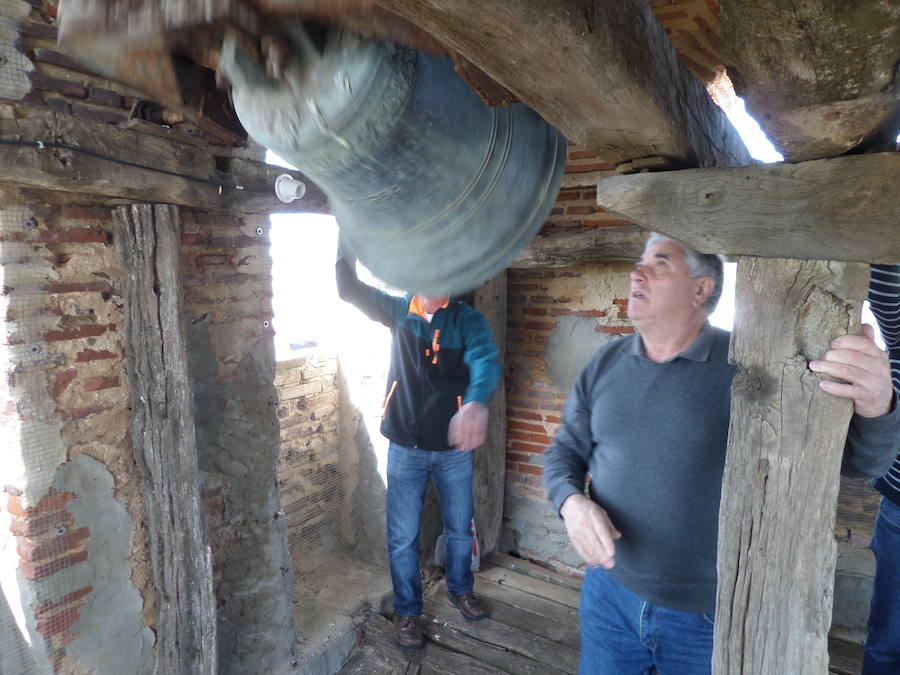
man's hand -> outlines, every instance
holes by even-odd
[[[863,324],[863,335],[847,335],[836,338],[831,344],[831,349],[819,360],[810,361],[809,366],[812,371],[828,374],[845,382],[820,381],[820,387],[825,391],[836,396],[853,399],[855,413],[863,417],[878,417],[889,413],[893,392],[889,356],[874,343],[874,330],[871,325]]]
[[[589,565],[610,569],[614,566],[615,540],[621,538],[621,534],[610,521],[606,511],[593,501],[582,494],[575,493],[569,496],[562,505],[560,512],[564,520],[569,537],[577,552]]]
[[[486,434],[489,410],[487,406],[477,401],[471,401],[462,405],[456,414],[451,419],[448,431],[448,441],[450,446],[462,451],[471,451],[483,444],[486,439]]]

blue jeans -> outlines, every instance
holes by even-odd
[[[419,533],[425,495],[429,478],[434,482],[440,505],[446,536],[446,559],[445,568],[447,589],[450,593],[458,595],[472,592],[474,580],[471,570],[473,501],[472,480],[473,453],[454,450],[430,451],[402,446],[391,442],[389,446],[387,477],[387,536],[390,567],[394,593],[394,614],[406,616],[418,616],[423,609],[419,556]]]
[[[711,673],[714,628],[712,615],[690,613],[669,609],[646,602],[616,581],[603,568],[593,567],[588,569],[582,586],[580,608],[581,644],[580,675],[649,675],[655,673],[666,675],[697,675]]]
[[[876,573],[868,623],[868,632],[862,674],[867,675],[895,675],[900,672],[900,507],[886,498],[882,498],[871,547],[877,557]]]

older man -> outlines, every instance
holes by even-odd
[[[711,668],[716,585],[717,520],[730,412],[730,387],[736,369],[727,362],[729,333],[711,326],[706,320],[721,295],[722,265],[719,256],[703,255],[671,239],[654,234],[632,274],[628,314],[639,332],[602,347],[579,377],[567,403],[561,427],[545,456],[545,482],[551,502],[558,508],[575,549],[588,564],[581,598],[582,673],[619,675],[658,672],[668,675],[707,673]],[[887,356],[873,343],[870,326],[863,335],[838,337],[823,359],[809,362],[811,370],[839,377],[850,384],[823,381],[820,386],[829,393],[854,399],[855,412],[843,466],[851,473],[877,476],[888,468],[900,445],[900,414],[891,385]],[[585,477],[590,474],[588,497],[584,493]]]

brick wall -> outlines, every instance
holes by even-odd
[[[156,605],[140,476],[134,460],[130,436],[130,391],[121,334],[123,320],[122,271],[110,207],[97,198],[50,192],[27,192],[0,184],[0,310],[4,326],[0,342],[0,431],[6,441],[0,503],[0,552],[17,576],[20,608],[33,645],[27,650],[41,672],[81,673],[96,668],[110,672],[140,672],[151,665]],[[257,649],[271,654],[273,672],[291,661],[290,647],[256,631],[273,620],[292,642],[289,561],[277,553],[285,532],[273,473],[278,450],[268,229],[268,217],[182,210],[182,270],[192,373],[195,382],[203,505],[212,547],[220,626],[226,660],[236,649],[253,659]],[[0,0],[0,30],[12,26],[18,35],[16,47],[28,62],[23,69],[32,88],[22,100],[0,98],[0,117],[12,118],[25,110],[45,107],[86,120],[127,126],[129,117],[139,116],[139,93],[99,76],[60,53],[55,43],[55,2],[23,2]],[[216,139],[185,123],[167,137],[193,148]],[[0,631],[0,650],[7,651],[17,630]],[[126,664],[115,660],[122,652],[145,660]],[[249,627],[238,636],[241,620]]]
[[[505,509],[500,549],[545,562],[578,565],[578,560],[568,543],[558,517],[547,502],[541,481],[543,452],[558,428],[563,407],[575,376],[597,348],[609,340],[633,331],[626,314],[629,264],[606,264],[558,269],[508,270],[507,338],[505,372],[508,417]],[[614,173],[612,166],[599,161],[593,154],[576,147],[571,147],[563,187],[540,235],[563,229],[616,227],[628,224],[596,206],[596,188],[577,186],[593,182],[598,174]],[[578,177],[590,172],[591,179]]]

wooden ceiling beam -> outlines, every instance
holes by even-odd
[[[104,196],[110,204],[124,201],[157,202],[231,213],[329,212],[326,198],[317,187],[301,174],[255,161],[229,157],[215,157],[225,149],[195,142],[187,144],[135,130],[81,120],[41,109],[14,119],[0,119],[0,184],[22,189],[58,191],[62,194],[79,193],[90,196],[93,201]],[[274,178],[286,172],[307,184],[307,193],[301,200],[288,204],[281,203],[274,195]]]
[[[744,97],[749,111],[760,123],[777,148],[788,160],[799,161],[841,155],[882,130],[900,132],[900,116],[897,112],[896,60],[900,49],[900,7],[895,3],[870,0],[843,3],[802,0],[786,3],[781,0],[721,0],[720,53],[738,95]]]
[[[640,258],[648,232],[638,227],[628,226],[585,228],[570,231],[562,230],[547,235],[535,237],[529,245],[519,253],[508,267],[512,269],[543,268],[547,267],[552,268],[591,264],[617,262],[632,262]]]
[[[795,164],[776,164],[717,169],[699,169],[609,177],[598,181],[597,204],[647,229],[657,231],[684,242],[702,252],[780,258],[815,259],[883,263],[900,261],[900,203],[897,199],[897,185],[900,178],[900,153],[878,153],[818,160]]]
[[[377,0],[378,4],[412,21],[457,51],[559,128],[570,141],[591,150],[605,161],[616,163],[648,156],[664,156],[684,166],[737,166],[753,163],[740,138],[719,107],[714,104],[703,86],[679,61],[664,29],[660,26],[646,0],[599,0],[576,2],[540,0]]]

